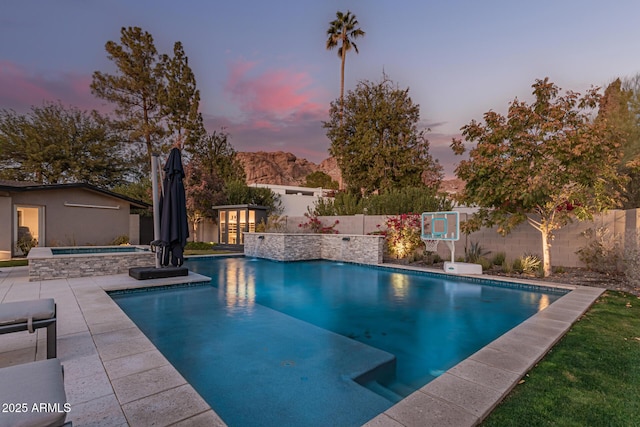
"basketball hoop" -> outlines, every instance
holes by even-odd
[[[440,241],[441,240],[431,240],[423,239],[422,241],[424,242],[426,247],[425,250],[428,252],[437,252],[437,247]]]

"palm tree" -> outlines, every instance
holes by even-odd
[[[340,99],[340,113],[342,114],[343,107],[344,87],[344,75],[346,52],[353,48],[357,54],[359,52],[354,40],[365,35],[365,32],[358,27],[359,24],[355,16],[349,11],[345,14],[339,11],[336,14],[336,19],[330,23],[330,27],[327,31],[328,38],[326,44],[326,49],[330,50],[339,45],[338,51],[338,55],[341,59],[341,76]]]

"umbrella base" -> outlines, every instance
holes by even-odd
[[[189,270],[185,267],[166,267],[162,268],[146,267],[134,267],[129,269],[129,276],[139,280],[162,278],[176,277],[183,276],[187,276]]]

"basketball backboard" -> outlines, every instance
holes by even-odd
[[[446,211],[442,212],[426,212],[421,214],[421,222],[422,226],[421,235],[421,240],[434,240],[455,241],[459,240],[459,212],[455,211]]]

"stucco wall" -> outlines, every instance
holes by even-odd
[[[10,197],[0,195],[0,260],[5,259],[10,259],[12,256],[12,241],[13,219],[13,215],[11,199]]]
[[[628,240],[629,231],[640,230],[640,209],[626,210],[613,210],[595,217],[593,221],[580,221],[576,220],[556,232],[551,249],[551,258],[553,266],[577,267],[584,266],[576,253],[580,249],[588,244],[588,240],[583,236],[583,232],[590,228],[595,229],[603,227],[614,233],[626,244],[631,244]],[[483,249],[490,251],[493,255],[498,252],[504,252],[509,260],[530,253],[542,256],[541,237],[540,233],[528,224],[524,223],[517,227],[508,235],[502,236],[493,228],[484,228],[469,235],[462,234],[460,240],[455,243],[455,257],[464,256],[465,250],[471,243],[479,243]],[[341,234],[364,234],[379,231],[384,228],[386,216],[378,215],[354,215],[352,216],[341,216],[319,217],[324,226],[328,226],[339,220],[335,228]],[[298,226],[309,221],[305,216],[299,217],[287,217],[286,221],[287,233],[299,233],[305,231]],[[438,254],[446,259],[450,259],[450,250],[445,243],[440,243],[438,247]],[[460,220],[464,221],[471,214],[461,213]]]
[[[121,235],[129,235],[129,219],[130,207],[128,202],[83,189],[69,188],[65,189],[54,189],[39,191],[20,192],[12,193],[12,204],[38,206],[46,206],[45,213],[45,242],[40,242],[40,246],[63,246],[106,245]],[[75,204],[105,206],[112,207],[119,206],[119,209],[107,209],[65,206],[65,202]]]

